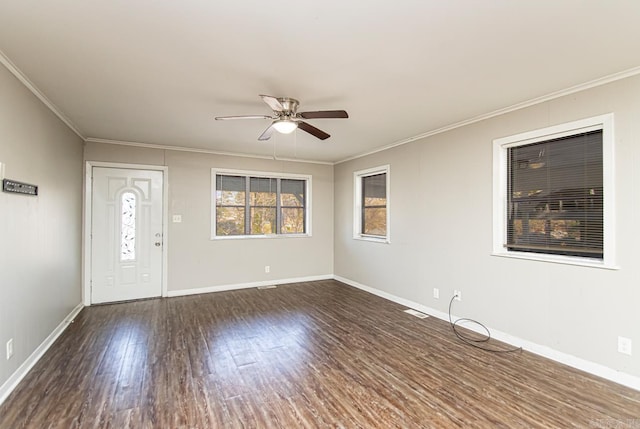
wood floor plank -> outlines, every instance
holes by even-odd
[[[404,307],[332,280],[280,286],[264,290],[252,289],[166,299],[157,299],[85,308],[0,407],[0,429],[31,428],[464,428],[553,428],[640,427],[640,393],[529,353],[491,354],[460,343],[447,323],[434,318],[418,319],[403,312]]]

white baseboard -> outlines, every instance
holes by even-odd
[[[55,341],[75,318],[84,307],[83,303],[79,303],[52,332],[19,367],[0,388],[0,404],[2,404],[19,383],[42,357]]]
[[[596,363],[553,349],[549,347],[525,340],[503,332],[490,328],[492,338],[517,347],[521,347],[525,350],[563,364],[628,387],[640,391],[640,377],[625,373],[603,365]],[[449,314],[445,313],[426,306],[356,282],[340,276],[335,275],[334,279],[348,285],[365,291],[402,305],[449,322]],[[475,330],[480,333],[486,333],[479,328],[474,329],[474,325],[465,325],[465,328]],[[459,316],[452,315],[455,321]]]
[[[327,275],[311,276],[305,277],[282,279],[276,279],[264,281],[223,285],[199,288],[179,290],[174,290],[168,291],[167,296],[172,297],[183,296],[208,293],[251,288],[266,286],[292,283],[305,282],[334,279],[333,275],[329,274]]]

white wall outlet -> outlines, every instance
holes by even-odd
[[[433,298],[435,299],[439,299],[439,289],[437,288],[433,288]]]
[[[462,295],[461,291],[455,290],[454,291],[455,300],[460,301],[462,300]]]
[[[270,273],[270,266],[266,265],[264,268],[265,272],[266,273]]]
[[[12,357],[14,352],[13,343],[13,338],[11,339],[9,339],[6,344],[6,359],[8,360]]]
[[[632,355],[632,341],[631,339],[619,336],[618,339],[618,352],[629,355]]]
[[[181,223],[182,221],[182,216],[178,214],[179,215],[173,215],[172,218],[173,223]]]

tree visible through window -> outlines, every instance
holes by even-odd
[[[239,176],[230,176],[216,175],[216,234],[221,236],[240,235],[245,234],[246,198],[246,178]]]
[[[276,234],[277,192],[277,179],[266,178],[250,177],[250,229],[249,233],[252,235]]]
[[[285,179],[281,179],[280,203],[282,216],[281,217],[281,234],[297,234],[305,232],[305,182],[301,180]]]

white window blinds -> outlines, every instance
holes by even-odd
[[[508,149],[508,207],[507,242],[505,246],[510,250],[586,257],[603,259],[603,130],[597,130]]]

